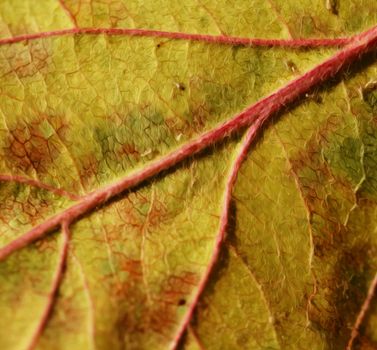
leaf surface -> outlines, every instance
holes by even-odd
[[[277,101],[271,110],[280,112],[262,129],[263,108],[246,125],[254,123],[257,137],[237,125],[222,134],[221,126],[261,99],[275,92],[282,95],[290,82],[331,60],[334,73],[338,70],[336,56],[342,42],[330,38],[347,36],[352,45],[362,46],[363,38],[353,40],[351,36],[376,24],[374,1],[332,3],[256,2],[252,4],[189,1],[184,3],[121,1],[44,1],[42,10],[28,2],[4,1],[0,4],[1,21],[0,70],[0,245],[0,348],[11,349],[161,349],[181,347],[187,349],[307,349],[371,348],[376,345],[376,304],[373,286],[376,270],[377,133],[376,129],[377,71],[374,39],[369,39],[373,51],[330,81],[313,87],[283,110]],[[265,46],[225,43],[215,36],[212,42],[198,37],[182,37],[181,33],[216,34],[270,39],[325,38],[327,47],[292,48],[270,44]],[[111,32],[102,28],[150,28],[154,33]],[[24,239],[31,232],[38,232],[37,239]],[[157,31],[176,32],[171,38]],[[130,179],[130,185],[118,186],[124,179]],[[87,27],[98,28],[97,32],[78,29]],[[177,161],[167,161],[177,153]],[[36,33],[35,37],[16,37]]]

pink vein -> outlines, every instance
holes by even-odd
[[[78,28],[78,25],[75,17],[68,8],[65,3],[64,0],[59,0],[59,3],[61,7],[66,13],[70,19],[75,28]]]
[[[285,106],[299,97],[313,87],[334,75],[347,64],[359,58],[364,53],[377,46],[377,26],[356,37],[351,44],[311,70],[246,109],[229,120],[211,130],[206,132],[177,149],[137,170],[120,180],[103,188],[97,190],[85,196],[76,204],[59,213],[38,225],[0,249],[0,262],[13,252],[42,237],[48,232],[54,229],[64,220],[71,222],[91,210],[107,201],[111,198],[134,186],[175,165],[181,161],[201,151],[214,143],[219,141],[234,132],[252,124],[255,120],[262,119],[260,126],[274,113],[280,110]]]
[[[376,273],[373,280],[372,281],[368,291],[367,296],[356,319],[356,320],[351,332],[351,336],[346,349],[348,350],[352,350],[352,348],[353,344],[359,333],[359,329],[370,307],[371,302],[373,298],[373,297],[377,291],[377,273]]]
[[[205,348],[203,344],[199,338],[199,337],[195,330],[190,326],[189,325],[189,329],[192,336],[195,340],[196,344],[197,344],[199,349],[201,350],[205,350]]]
[[[255,139],[261,126],[263,123],[263,119],[259,118],[248,130],[245,137],[242,141],[239,151],[234,161],[228,177],[225,189],[222,212],[221,212],[219,228],[215,241],[213,252],[207,268],[200,281],[192,302],[181,323],[171,345],[171,349],[175,350],[179,345],[182,337],[191,320],[200,298],[206,286],[212,272],[218,260],[225,235],[229,219],[229,209],[232,196],[232,191],[241,165],[247,154],[249,148],[251,144]]]
[[[352,42],[354,37],[345,38],[323,39],[318,38],[308,39],[270,39],[248,38],[220,35],[218,36],[214,35],[194,34],[178,32],[170,32],[145,29],[129,29],[107,28],[73,28],[67,29],[29,34],[22,35],[4,39],[0,39],[0,45],[16,43],[22,41],[53,37],[76,34],[85,34],[96,35],[100,34],[111,35],[119,35],[145,37],[152,37],[206,42],[232,45],[253,46],[274,46],[298,48],[301,47],[331,47],[342,46]]]
[[[38,180],[18,175],[17,175],[0,174],[0,181],[16,182],[18,183],[25,184],[43,189],[47,190],[57,195],[63,196],[67,197],[72,200],[79,200],[80,196],[77,195],[69,192],[63,189],[57,188],[53,186],[44,183]]]
[[[53,279],[49,294],[48,295],[48,300],[38,324],[36,329],[27,348],[29,350],[35,349],[39,339],[43,332],[49,319],[54,306],[56,300],[56,296],[62,279],[67,257],[68,250],[69,236],[70,236],[69,231],[68,222],[63,222],[62,227],[63,241],[58,263]]]

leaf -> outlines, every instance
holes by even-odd
[[[72,23],[69,16],[64,11],[59,1],[41,1],[35,2],[28,0],[24,1],[20,0],[2,0],[0,4],[0,38],[7,38],[13,36],[29,33],[37,33],[50,30],[62,29],[71,27]]]
[[[377,23],[374,1],[293,2],[243,2],[187,1],[178,4],[170,1],[41,1],[2,1],[0,5],[0,134],[0,348],[5,349],[258,349],[369,349],[377,346],[376,322],[376,196],[377,192],[376,137],[376,29],[366,30]]]

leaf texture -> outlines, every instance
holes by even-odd
[[[373,349],[377,347],[375,286],[377,266],[376,206],[377,196],[377,91],[376,34],[356,36],[377,23],[375,2],[366,0],[321,2],[269,1],[238,2],[192,1],[177,4],[171,1],[47,0],[39,1],[0,1],[0,269],[0,349]],[[236,117],[265,97],[267,111],[261,107],[242,124]],[[322,62],[331,62],[327,73],[310,86],[310,72],[319,72]],[[231,41],[228,36],[268,40],[263,42]],[[342,45],[352,64],[337,72],[343,64]],[[116,28],[141,29],[137,34]],[[358,54],[351,55],[351,48],[358,46]],[[278,100],[285,93],[292,98]],[[220,36],[200,37],[191,34]]]

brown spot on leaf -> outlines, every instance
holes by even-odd
[[[28,124],[18,124],[15,128],[11,129],[7,137],[5,149],[7,156],[6,160],[10,169],[16,169],[26,173],[34,170],[38,174],[43,174],[48,172],[49,167],[60,153],[59,144],[53,136],[44,137],[43,132],[42,120],[38,121],[34,121]]]
[[[141,156],[140,152],[136,149],[135,145],[130,143],[126,143],[126,144],[121,145],[121,147],[117,148],[117,154],[119,157],[130,156],[133,158],[134,158],[139,161]]]
[[[155,298],[155,307],[151,315],[152,328],[155,332],[168,335],[176,323],[176,319],[177,305],[184,300],[190,295],[192,291],[198,284],[199,278],[195,273],[189,272],[185,272],[177,276],[169,276],[163,286],[161,293]]]
[[[370,339],[368,339],[368,337],[361,335],[360,334],[356,340],[356,342],[354,348],[354,350],[377,350],[377,342]]]
[[[139,279],[142,278],[142,269],[140,260],[130,259],[125,259],[121,264],[120,269],[129,273],[130,276],[135,279]]]
[[[321,274],[315,274],[316,291],[309,296],[307,294],[309,318],[315,328],[319,328],[326,336],[328,344],[335,348],[344,348],[357,313],[365,297],[365,290],[369,289],[366,284],[368,267],[365,262],[365,256],[368,246],[368,242],[356,243],[356,233],[344,221],[344,206],[347,205],[351,208],[355,198],[352,184],[344,178],[334,175],[330,166],[323,155],[323,151],[330,143],[330,135],[337,131],[340,122],[336,116],[330,116],[314,136],[307,142],[305,150],[301,151],[291,159],[292,169],[297,175],[306,205],[311,215],[311,229],[314,248],[313,271],[321,271]]]
[[[163,342],[169,341],[173,330],[176,326],[178,321],[177,316],[178,307],[185,307],[187,299],[197,285],[199,280],[199,276],[191,272],[184,272],[178,275],[170,275],[161,284],[161,291],[157,294],[151,294],[152,304],[148,303],[144,287],[141,281],[139,285],[124,284],[122,289],[118,288],[117,297],[119,301],[119,310],[124,310],[117,322],[118,336],[122,343],[130,345],[140,346],[145,340],[146,335],[153,333],[156,336],[160,337]]]
[[[46,71],[50,61],[51,55],[48,51],[45,41],[36,41],[30,40],[25,46],[25,50],[15,52],[10,48],[6,54],[8,59],[11,64],[12,70],[17,74],[19,78],[23,78],[33,76],[39,73],[42,73]]]

